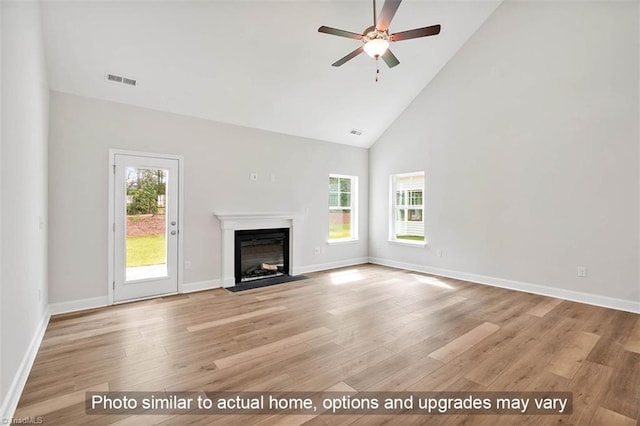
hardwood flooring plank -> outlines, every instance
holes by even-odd
[[[569,424],[588,424],[593,417],[595,412],[599,406],[601,406],[606,396],[607,389],[613,377],[613,369],[586,360],[571,381],[569,387],[573,394],[573,403],[574,409],[573,415],[565,417],[565,421]]]
[[[372,298],[367,298],[367,300],[356,302],[342,307],[329,310],[328,312],[333,315],[339,315],[344,314],[348,312],[373,305],[381,301],[385,301],[390,299],[395,296],[389,295],[382,295]]]
[[[23,406],[19,406],[14,416],[16,418],[43,416],[49,413],[80,403],[84,404],[86,392],[105,392],[109,391],[108,383],[103,383],[101,385],[68,393],[51,398],[41,402],[30,405]]]
[[[153,318],[142,319],[131,322],[126,322],[119,324],[104,327],[98,326],[85,331],[62,335],[57,337],[53,337],[43,340],[42,346],[46,348],[46,347],[72,341],[83,340],[81,339],[102,335],[116,331],[121,331],[133,329],[156,323],[160,323],[164,320],[160,317],[151,317]]]
[[[533,348],[540,343],[534,338],[518,332],[514,330],[504,329],[494,334],[491,339],[486,348],[479,348],[468,355],[474,357],[474,366],[464,377],[477,383],[488,386],[504,371],[523,353]]]
[[[199,331],[205,329],[227,324],[269,314],[271,313],[283,311],[287,309],[285,306],[276,306],[278,307],[273,307],[254,311],[229,317],[203,323],[195,325],[188,326],[187,330],[191,332]]]
[[[258,425],[264,426],[271,425],[296,426],[305,424],[317,417],[325,411],[327,411],[324,408],[320,407],[317,414],[304,414],[294,415],[280,414],[268,417],[265,419],[256,423]],[[322,391],[324,392],[340,392],[346,394],[358,393],[357,391],[345,383],[341,382]]]
[[[58,396],[71,393],[77,390],[72,380],[69,382],[54,383],[50,386],[44,387],[35,387],[31,386],[28,388],[25,387],[20,403],[26,406],[30,406],[43,401],[49,400]]]
[[[554,356],[547,367],[548,371],[570,379],[574,376],[581,364],[588,356],[600,337],[590,333],[578,332],[568,337],[562,351]]]
[[[640,354],[633,352],[625,351],[620,361],[620,368],[614,369],[613,379],[608,384],[606,398],[601,407],[621,414],[630,418],[637,419],[640,415]]]
[[[539,371],[543,371],[552,355],[544,350],[544,345],[540,344],[534,346],[514,360],[509,366],[500,373],[496,379],[489,384],[488,390],[493,391],[526,391],[534,380],[537,378]]]
[[[594,416],[591,420],[589,424],[594,426],[599,425],[605,425],[628,426],[637,426],[636,420],[622,415],[613,411],[611,411],[601,407],[598,407],[596,412]]]
[[[636,323],[627,339],[624,345],[624,348],[629,351],[637,353],[640,353],[640,318],[636,319]]]
[[[527,312],[528,314],[539,317],[543,317],[549,312],[561,303],[564,302],[560,299],[550,298],[546,298],[540,302],[535,306]]]
[[[638,320],[638,314],[620,311],[611,311],[611,319],[608,324],[606,335],[612,339],[617,343],[624,345],[635,328]]]
[[[347,378],[345,382],[351,387],[358,390],[363,391],[369,388],[388,377],[401,371],[405,365],[413,363],[414,359],[411,354],[402,354],[395,354],[367,368],[362,371]]]
[[[240,353],[217,359],[214,362],[218,368],[226,368],[233,365],[242,363],[252,359],[282,350],[288,347],[303,343],[313,338],[332,333],[332,330],[325,327],[321,327],[283,339],[275,342],[248,350]]]
[[[348,360],[347,360],[332,368],[326,368],[319,372],[314,372],[314,374],[306,374],[293,383],[288,384],[286,388],[282,390],[309,392],[317,391],[319,389],[325,389],[345,380],[349,377],[358,373],[372,366],[393,355],[391,351],[381,349],[367,352]]]
[[[447,297],[440,301],[436,303],[430,304],[424,308],[420,308],[414,311],[411,315],[413,318],[418,319],[424,318],[429,315],[443,310],[459,303],[463,303],[467,300],[465,297],[459,296],[450,296],[452,297]]]
[[[366,391],[377,391],[398,392],[405,391],[429,374],[442,366],[442,363],[429,357],[425,357],[394,373],[375,383],[366,389]]]
[[[448,362],[458,355],[462,353],[481,341],[498,330],[500,326],[487,322],[485,322],[477,327],[454,340],[443,347],[429,354],[429,356],[443,362]]]
[[[587,357],[586,360],[607,366],[613,366],[618,365],[625,351],[623,346],[614,339],[607,336],[608,337],[601,337]]]

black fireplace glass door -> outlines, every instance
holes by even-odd
[[[289,250],[288,237],[289,229],[266,229],[264,230],[248,230],[236,231],[236,245],[235,255],[236,283],[250,281],[282,275],[288,274],[288,254]]]

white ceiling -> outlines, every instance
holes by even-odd
[[[441,35],[393,43],[391,49],[401,62],[391,70],[380,60],[380,82],[374,83],[376,62],[364,54],[338,68],[330,64],[360,46],[360,41],[317,33],[321,24],[359,33],[372,23],[372,4],[368,1],[232,1],[70,2],[50,1],[43,4],[43,26],[51,89],[69,93],[271,131],[363,147],[371,146],[494,10],[501,1],[403,1],[390,27],[390,33],[437,24],[442,24]],[[106,72],[137,78],[138,86],[132,87],[105,81]],[[352,128],[363,130],[362,136],[349,135]]]

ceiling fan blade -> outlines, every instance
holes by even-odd
[[[381,31],[386,31],[398,8],[402,0],[386,0],[383,6],[379,17],[377,23],[376,28]]]
[[[410,30],[396,33],[390,35],[390,39],[394,42],[399,41],[416,38],[435,35],[439,34],[441,29],[441,25],[432,26]]]
[[[345,56],[334,63],[331,66],[338,67],[342,65],[348,61],[352,59],[363,52],[365,47],[361,46],[360,47],[351,52]]]
[[[322,26],[318,28],[318,32],[349,38],[354,39],[361,40],[363,36],[360,34],[333,28],[325,26]]]
[[[396,56],[389,50],[391,49],[387,49],[386,51],[381,57],[389,68],[392,68],[396,66],[400,63]]]

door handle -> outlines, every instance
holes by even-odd
[[[171,235],[176,235],[177,231],[173,230],[171,231]]]
[[[173,226],[177,225],[176,224],[176,221],[171,221],[170,225],[171,224]]]

